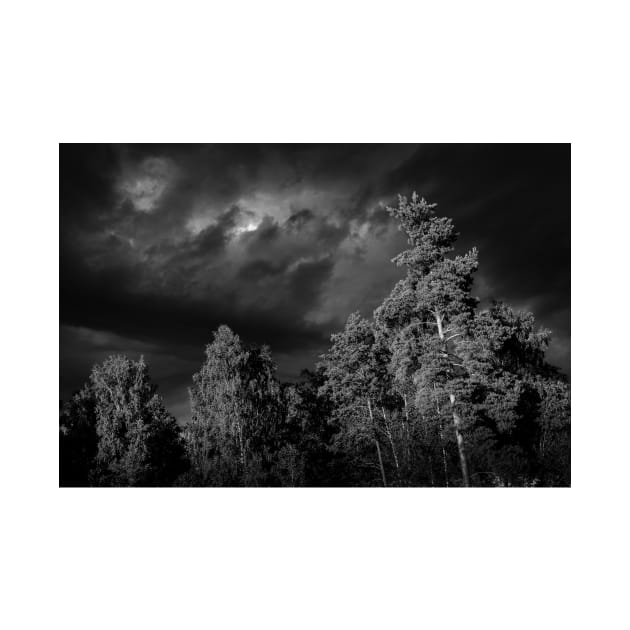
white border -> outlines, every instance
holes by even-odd
[[[628,46],[623,3],[506,2],[272,2],[47,2],[13,3],[2,11],[3,109],[2,125],[4,322],[2,479],[3,491],[3,628],[344,628],[626,628],[625,571],[628,557],[624,445],[627,441],[625,312],[627,207],[627,70]],[[572,142],[573,339],[573,488],[569,490],[146,490],[60,490],[57,486],[57,428],[53,403],[58,397],[58,142],[208,141]]]

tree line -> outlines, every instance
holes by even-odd
[[[191,421],[180,427],[153,386],[146,363],[117,355],[94,367],[85,386],[60,408],[60,486],[570,486],[570,387],[567,379],[544,359],[551,332],[536,327],[533,315],[497,302],[482,310],[471,291],[479,260],[475,249],[463,255],[453,255],[457,234],[451,220],[435,214],[435,206],[414,194],[409,198],[399,197],[398,206],[387,209],[408,236],[409,247],[392,260],[407,272],[369,319],[353,312],[313,372],[305,371],[299,383],[280,383],[269,347],[246,344],[228,326],[219,326],[205,352],[205,359],[190,386]]]

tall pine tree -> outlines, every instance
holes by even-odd
[[[390,295],[376,311],[375,318],[379,326],[388,331],[390,337],[399,347],[403,341],[417,353],[412,379],[415,386],[415,404],[423,415],[436,415],[440,419],[446,416],[450,417],[456,441],[464,486],[471,485],[465,436],[464,406],[458,395],[462,388],[466,375],[457,354],[458,341],[464,336],[473,317],[477,301],[471,294],[473,275],[477,267],[477,251],[473,250],[462,256],[448,257],[453,251],[457,235],[450,219],[435,216],[435,204],[429,204],[414,193],[410,200],[399,195],[399,206],[387,209],[400,223],[400,229],[406,232],[411,247],[394,258],[393,263],[406,268],[406,275],[395,287]]]

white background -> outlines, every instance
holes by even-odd
[[[627,280],[628,217],[628,21],[623,2],[336,2],[117,2],[57,2],[5,2],[0,10],[2,242],[2,370],[0,624],[3,628],[123,629],[160,628],[481,628],[628,628],[628,457]],[[572,215],[573,343],[573,489],[506,490],[356,489],[322,490],[58,489],[58,142],[324,142],[572,142]]]

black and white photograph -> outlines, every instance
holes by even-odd
[[[12,630],[251,630],[570,630],[630,628],[626,590],[630,552],[626,481],[630,423],[627,419],[628,206],[628,12],[623,2],[412,0],[303,0],[209,0],[7,1],[0,8],[2,227],[2,506],[0,627]]]
[[[61,486],[322,486],[530,487],[570,486],[570,145],[275,144],[103,145],[60,145],[60,367],[59,482]]]

